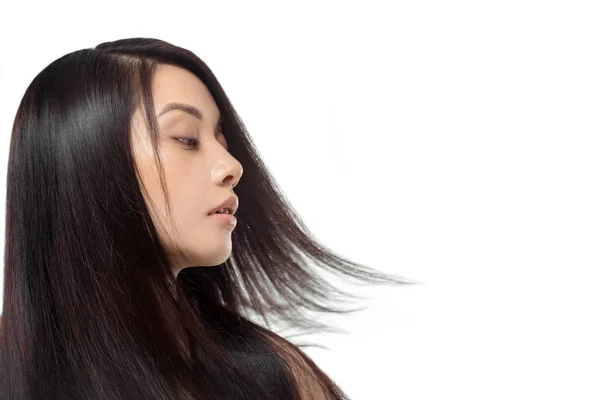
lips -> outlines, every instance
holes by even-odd
[[[239,201],[237,196],[231,196],[226,199],[219,205],[214,208],[209,214],[210,215],[211,215],[224,208],[226,208],[230,210],[230,214],[233,215],[237,210],[239,206]]]

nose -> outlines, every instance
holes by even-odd
[[[225,185],[233,189],[238,183],[243,173],[243,167],[240,162],[235,159],[231,157],[231,161],[224,163],[220,163],[214,168],[212,176],[216,184],[221,185]]]

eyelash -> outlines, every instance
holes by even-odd
[[[178,138],[177,140],[185,146],[187,147],[196,148],[198,145],[198,140],[197,140],[193,138]],[[221,118],[218,123],[218,126],[221,133],[222,135],[222,124],[223,120]],[[189,140],[194,142],[194,144],[186,144],[181,141],[183,140]]]
[[[197,147],[198,141],[196,139],[190,138],[178,138],[177,140],[184,144],[184,146],[188,147],[192,147],[193,148]],[[186,144],[180,141],[182,141],[183,140],[189,140],[194,142],[194,144]]]

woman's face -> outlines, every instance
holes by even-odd
[[[142,115],[139,110],[134,116],[132,134],[134,155],[140,169],[141,179],[156,210],[149,204],[153,220],[163,239],[166,232],[173,237],[186,253],[186,260],[171,254],[175,274],[187,266],[215,266],[227,260],[231,252],[231,234],[236,225],[210,212],[235,193],[233,189],[240,180],[243,170],[242,165],[229,154],[226,140],[219,125],[220,112],[208,90],[201,80],[187,70],[174,66],[161,64],[157,68],[153,83],[154,104],[160,129],[159,144],[160,155],[164,165],[167,192],[172,206],[173,222],[179,229],[179,236],[172,230],[167,219],[166,206],[160,184],[159,172],[155,164],[150,135],[146,129]],[[187,112],[179,108],[170,107],[171,102],[184,105],[190,109],[196,108],[198,112]]]

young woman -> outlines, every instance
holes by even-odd
[[[156,39],[136,38],[103,43],[93,48],[72,52],[51,63],[32,80],[19,106],[13,127],[8,167],[3,321],[0,325],[0,391],[3,399],[120,399],[346,399],[342,390],[297,346],[269,329],[272,319],[300,329],[329,329],[302,312],[353,312],[332,307],[329,301],[352,295],[337,289],[317,273],[315,267],[371,284],[400,284],[408,281],[379,272],[340,257],[317,242],[289,204],[264,165],[238,114],[208,66],[190,51]],[[252,313],[265,322],[252,321]]]

